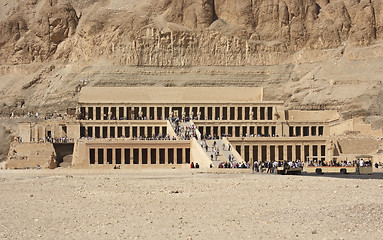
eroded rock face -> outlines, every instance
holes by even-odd
[[[1,50],[0,60],[4,63],[28,63],[38,61],[49,61],[53,58],[62,61],[86,61],[100,57],[112,58],[114,64],[167,66],[202,65],[249,65],[279,64],[290,60],[282,57],[302,50],[323,49],[333,49],[348,43],[354,46],[368,46],[381,39],[383,15],[380,1],[358,0],[337,1],[319,0],[204,0],[119,1],[115,0],[103,1],[31,0],[25,3],[21,0],[16,8],[1,24],[0,46]],[[231,56],[223,61],[224,56]]]
[[[2,51],[1,60],[6,63],[28,63],[32,62],[47,61],[56,51],[58,45],[67,38],[75,34],[76,28],[79,20],[73,7],[69,3],[58,1],[41,1],[33,0],[24,5],[20,4],[15,11],[16,13],[5,20],[1,22],[1,35],[0,46]]]
[[[9,114],[17,108],[19,113],[38,110],[42,108],[51,110],[58,106],[63,109],[74,104],[76,95],[85,80],[102,85],[115,84],[112,78],[117,77],[123,86],[156,84],[152,78],[149,83],[137,78],[140,73],[123,68],[132,66],[141,67],[188,68],[210,66],[214,74],[234,75],[225,80],[208,83],[217,86],[242,84],[269,87],[271,93],[277,85],[286,90],[278,97],[294,107],[303,103],[306,109],[312,109],[318,106],[343,107],[352,115],[360,106],[352,102],[360,98],[359,94],[348,98],[341,86],[367,84],[363,90],[365,105],[364,113],[383,114],[382,107],[375,104],[381,86],[377,83],[381,78],[377,70],[382,68],[383,50],[381,46],[383,27],[383,2],[374,0],[153,0],[0,0],[0,45],[0,79],[3,108],[0,108],[0,114]],[[189,75],[190,80],[185,80],[179,85],[175,82],[160,82],[166,84],[181,86],[205,84],[203,78],[196,84]],[[240,66],[246,68],[216,73],[216,66]],[[99,68],[99,66],[109,66],[100,74],[86,70]],[[271,66],[279,66],[283,71],[276,74],[267,69]],[[330,82],[334,89],[341,89],[336,93],[326,90]],[[265,67],[254,72],[248,71],[247,67]],[[25,99],[24,110],[18,103]],[[169,78],[170,74],[160,75],[158,78]],[[113,66],[123,70],[110,70]],[[356,71],[356,67],[365,69]]]

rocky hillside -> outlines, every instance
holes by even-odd
[[[78,91],[83,85],[102,86],[160,85],[169,86],[207,86],[218,85],[265,86],[267,98],[285,100],[290,107],[305,109],[338,109],[347,117],[356,115],[369,116],[369,120],[379,124],[383,113],[383,94],[382,90],[383,70],[383,1],[377,0],[132,0],[0,0],[0,108],[2,116],[19,115],[37,111],[42,112],[62,111],[75,104]]]

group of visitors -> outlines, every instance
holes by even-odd
[[[183,126],[179,123],[181,122],[179,118],[174,118],[172,119],[171,120],[171,124],[174,130],[177,135],[182,140],[189,140],[194,137],[196,137],[196,128],[194,124],[190,124],[189,126]]]
[[[65,137],[57,138],[53,138],[48,136],[47,138],[46,136],[46,141],[52,143],[73,143],[74,141],[74,139],[69,139]]]
[[[195,165],[194,162],[191,162],[190,167],[193,168],[199,168],[199,166],[198,161]]]
[[[277,173],[277,172],[278,167],[291,168],[303,168],[304,164],[305,163],[299,160],[294,161],[290,160],[291,161],[265,161],[257,162],[259,161],[254,161],[253,166],[253,171],[255,172],[259,172],[264,173],[262,172],[271,173]]]
[[[221,162],[218,166],[218,168],[242,168],[247,169],[245,168],[250,168],[250,164],[242,162],[240,163],[233,162],[229,161],[230,162]]]
[[[375,166],[375,168],[383,168],[382,162],[377,163],[376,161]]]

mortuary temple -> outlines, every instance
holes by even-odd
[[[335,159],[351,159],[357,154],[372,154],[379,146],[380,140],[383,135],[381,130],[373,130],[369,124],[365,124],[359,119],[343,120],[339,113],[333,110],[302,111],[285,109],[283,101],[264,101],[263,96],[263,88],[251,87],[83,87],[80,93],[76,109],[69,110],[65,116],[48,118],[42,121],[20,123],[18,136],[11,144],[7,162],[7,168],[33,168],[37,166],[47,168],[63,167],[84,168],[184,168],[197,163],[202,168],[216,167],[223,162],[247,163],[284,160],[293,161],[331,161]],[[347,141],[343,136],[350,132],[358,132],[364,139],[364,143],[348,151],[358,138]]]

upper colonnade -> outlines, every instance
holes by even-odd
[[[187,118],[195,120],[232,120],[236,121],[251,120],[284,120],[284,107],[282,101],[263,101],[263,88],[241,87],[214,87],[210,88],[200,87],[180,88],[152,87],[113,88],[101,87],[86,87],[81,90],[78,103],[79,119],[84,120],[163,120],[170,118],[176,117],[184,119]]]

